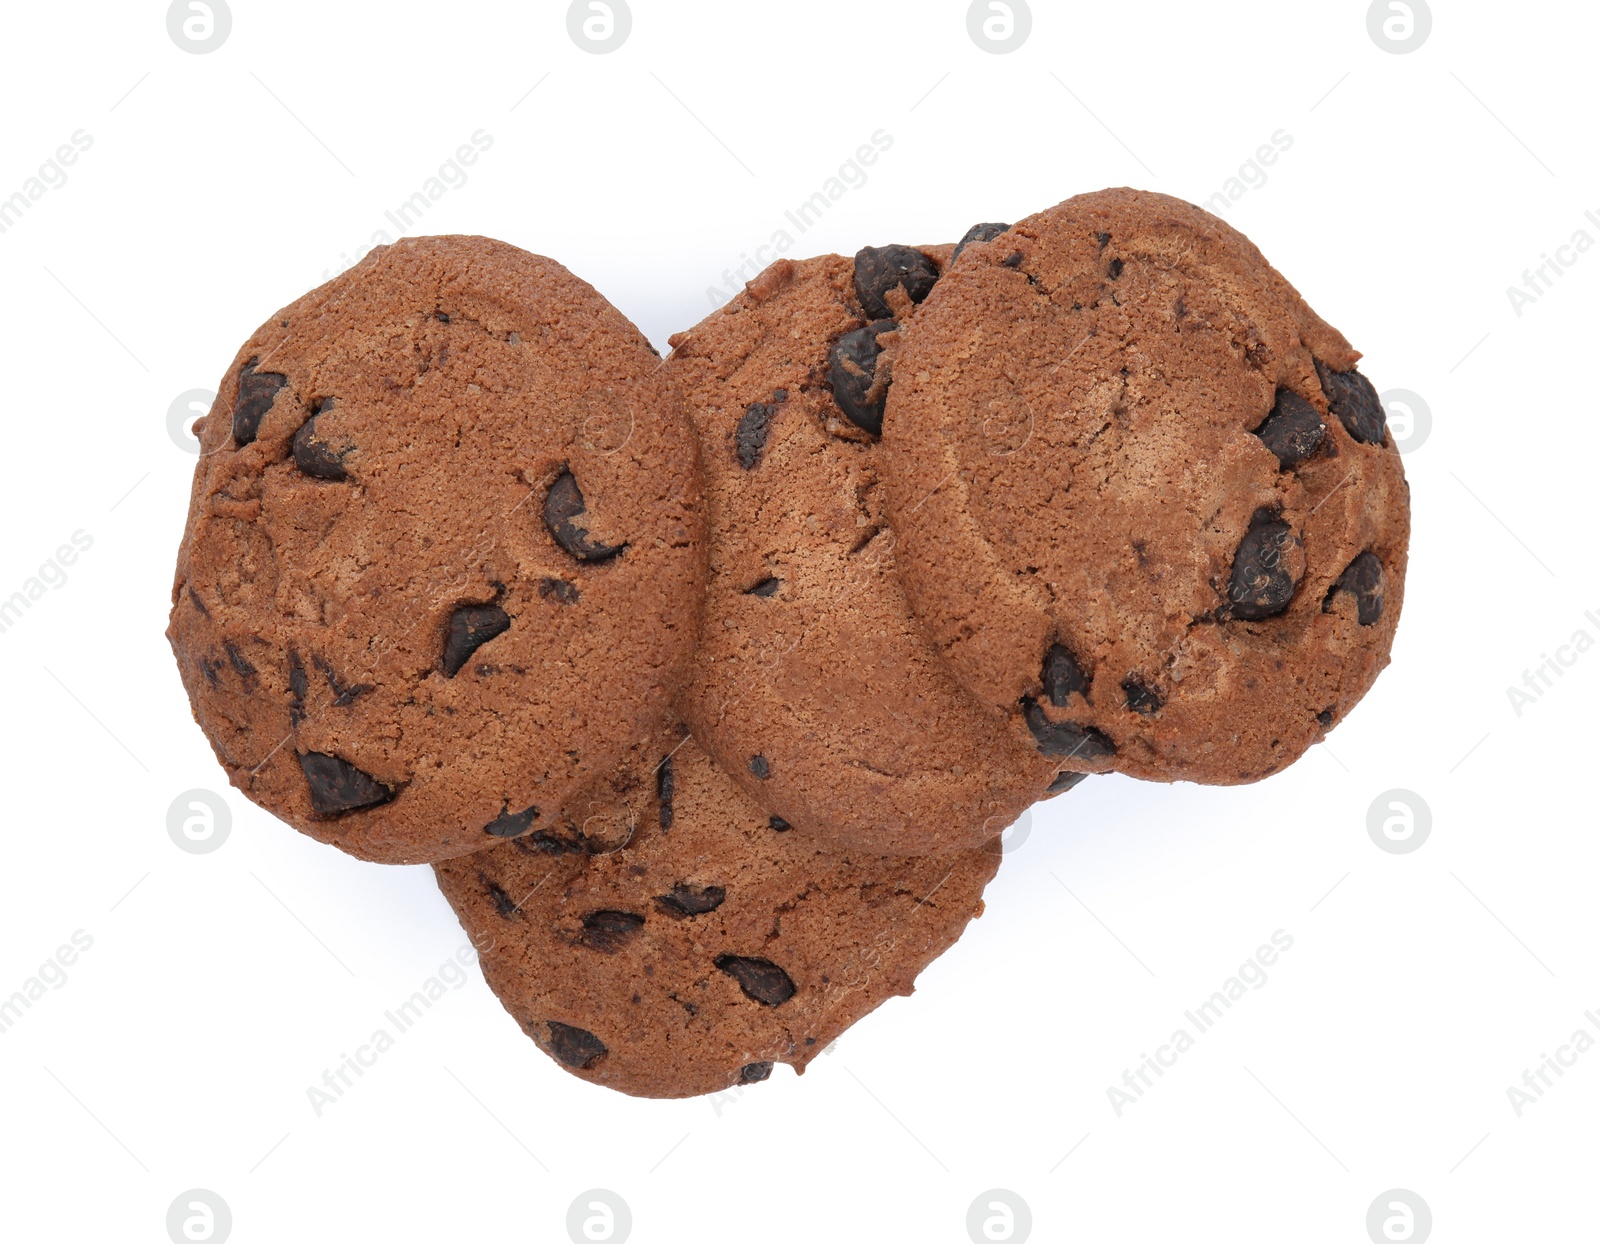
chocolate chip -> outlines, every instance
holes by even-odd
[[[297,652],[291,651],[289,655],[290,668],[289,675],[289,686],[291,694],[290,714],[291,724],[297,726],[304,718],[304,703],[308,690],[308,680],[303,666]]]
[[[590,948],[610,954],[620,949],[625,942],[643,926],[645,919],[644,915],[618,910],[596,910],[582,917],[583,931],[579,939]]]
[[[744,1065],[740,1070],[739,1077],[739,1084],[749,1084],[764,1081],[769,1077],[774,1065],[772,1061],[760,1061]]]
[[[300,755],[300,764],[308,785],[313,811],[320,815],[332,816],[384,804],[394,798],[395,790],[341,758],[333,755],[313,752]]]
[[[1074,693],[1082,696],[1087,700],[1090,685],[1070,650],[1059,643],[1052,645],[1045,655],[1041,675],[1044,693],[1054,707],[1066,707],[1070,697]]]
[[[726,893],[724,887],[713,885],[703,887],[684,883],[674,884],[670,893],[656,897],[656,902],[665,910],[674,915],[685,917],[708,913],[719,907],[725,899]]]
[[[442,656],[442,667],[446,676],[453,678],[478,648],[509,629],[512,619],[496,605],[470,605],[458,607],[451,616]]]
[[[1023,259],[1023,255],[1021,251],[1016,251],[1002,260],[1002,264],[1013,269],[1020,270]]]
[[[341,683],[330,663],[323,657],[314,655],[313,662],[316,667],[324,676],[333,694],[332,706],[337,707],[347,707],[361,695],[374,689],[371,684],[362,684],[346,685]]]
[[[752,756],[749,762],[749,771],[759,779],[766,780],[770,774],[770,766],[768,760],[760,754]]]
[[[659,812],[658,817],[660,829],[669,830],[673,822],[673,799],[675,787],[675,779],[671,756],[669,755],[662,760],[657,770],[656,780]]]
[[[1333,724],[1335,717],[1334,711],[1331,707],[1316,714],[1316,718],[1318,725],[1325,729],[1329,727]]]
[[[1111,280],[1119,279],[1124,267],[1124,261],[1120,258],[1113,258],[1108,265],[1108,272]]]
[[[580,1028],[555,1021],[547,1021],[550,1051],[556,1059],[571,1068],[583,1070],[607,1053],[607,1046],[593,1034]]]
[[[195,608],[200,612],[202,616],[209,618],[210,614],[208,609],[193,587],[188,587],[188,595]]]
[[[777,593],[782,583],[778,578],[769,577],[760,581],[746,591],[746,594],[752,595],[762,598],[769,598]]]
[[[877,342],[878,335],[894,331],[897,325],[891,320],[883,320],[844,334],[835,342],[830,354],[828,380],[837,405],[852,423],[874,436],[881,434],[884,411],[885,393],[874,394],[877,363],[881,350]]]
[[[451,318],[448,313],[441,311],[435,311],[435,319],[439,321],[447,324],[451,322]]]
[[[538,806],[531,806],[519,812],[510,812],[508,803],[503,803],[502,812],[484,826],[484,833],[499,838],[515,838],[527,831],[539,814]]]
[[[1277,458],[1281,469],[1288,469],[1322,452],[1326,443],[1327,431],[1317,410],[1303,398],[1289,389],[1280,389],[1277,393],[1275,404],[1267,419],[1253,431]]]
[[[279,390],[287,384],[287,376],[277,373],[257,373],[255,369],[260,358],[251,358],[240,371],[232,425],[233,437],[238,445],[248,444],[256,439],[262,418],[271,407]]]
[[[789,396],[788,391],[782,388],[778,388],[773,391],[773,402],[780,404],[787,401]]]
[[[1163,701],[1159,693],[1135,676],[1129,676],[1121,685],[1126,696],[1128,708],[1144,715],[1152,715],[1161,709]]]
[[[519,908],[506,891],[483,872],[478,871],[478,878],[484,885],[487,893],[493,902],[499,915],[506,919],[512,919],[518,914]]]
[[[575,520],[587,511],[584,497],[570,470],[563,470],[550,487],[545,500],[543,514],[545,524],[552,537],[561,548],[576,559],[587,562],[600,562],[616,556],[626,548],[626,543],[613,546],[590,540],[586,525]]]
[[[1381,445],[1385,442],[1386,418],[1384,408],[1374,387],[1368,379],[1355,369],[1345,372],[1334,372],[1316,360],[1316,368],[1323,391],[1329,402],[1330,408],[1352,438],[1361,443]]]
[[[1093,727],[1051,722],[1033,697],[1023,697],[1021,704],[1025,722],[1041,754],[1052,757],[1091,760],[1115,755],[1115,745],[1109,737]]]
[[[714,965],[736,981],[746,996],[764,1005],[777,1006],[791,998],[797,992],[794,982],[781,967],[765,959],[722,954],[714,960]]]
[[[224,647],[232,666],[241,679],[247,682],[256,676],[258,671],[239,651],[235,644],[231,642],[225,642]]]
[[[1379,621],[1382,615],[1384,578],[1382,564],[1372,552],[1366,551],[1357,556],[1330,588],[1323,605],[1323,612],[1330,610],[1336,593],[1343,591],[1352,594],[1357,599],[1357,620],[1361,626],[1370,626]]]
[[[854,267],[854,282],[856,293],[865,314],[870,319],[890,318],[894,313],[886,300],[886,294],[897,286],[902,287],[912,303],[920,303],[928,296],[938,279],[938,270],[929,258],[914,248],[896,244],[883,247],[865,247],[856,253]]]
[[[1111,234],[1107,232],[1097,232],[1095,236],[1098,246],[1102,249],[1108,245],[1111,239]]]
[[[319,416],[333,408],[333,399],[324,399],[317,412],[302,425],[293,438],[292,447],[295,463],[302,472],[316,478],[335,481],[347,478],[342,459],[347,450],[336,451],[330,443],[317,435],[316,426]]]
[[[1291,600],[1297,586],[1285,561],[1285,551],[1295,539],[1291,528],[1270,509],[1263,508],[1256,511],[1251,520],[1251,525],[1236,551],[1230,577],[1228,596],[1231,616],[1245,620],[1261,620],[1283,612]]]
[[[541,830],[529,835],[511,839],[511,844],[525,855],[552,855],[581,854],[586,850],[580,835],[564,836],[556,830]]]
[[[990,241],[1007,231],[1011,225],[997,222],[977,223],[969,229],[958,242],[949,261],[952,265],[969,243]]]
[[[208,682],[214,687],[220,686],[220,672],[221,666],[220,662],[201,658],[199,664]]]
[[[1048,795],[1055,795],[1069,791],[1084,780],[1089,774],[1068,771],[1061,771],[1052,780],[1045,790]]]
[[[553,599],[560,605],[572,605],[578,602],[581,594],[577,586],[559,578],[546,577],[541,579],[538,590],[542,598]]]
[[[783,818],[772,814],[769,818],[769,827],[776,832],[786,832],[791,828],[790,824]]]
[[[740,419],[735,432],[735,455],[740,466],[745,470],[751,470],[759,463],[770,431],[773,416],[777,413],[775,407],[753,402],[747,409]]]

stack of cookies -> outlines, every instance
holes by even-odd
[[[956,246],[890,246],[772,265],[728,305],[674,339],[666,361],[603,296],[553,261],[477,236],[404,239],[275,314],[239,351],[198,431],[201,445],[168,631],[196,717],[236,787],[297,829],[368,861],[433,864],[499,998],[537,1045],[573,1074],[637,1096],[686,1096],[765,1079],[777,1061],[800,1069],[844,1029],[912,981],[975,918],[1000,859],[997,836],[1029,805],[1106,770],[1158,781],[1251,782],[1283,769],[1347,714],[1386,664],[1402,599],[1409,495],[1382,407],[1351,349],[1237,231],[1195,207],[1161,195],[1119,189],[1078,197],[1013,225],[977,224]]]

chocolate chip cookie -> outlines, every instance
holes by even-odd
[[[532,1039],[564,1068],[583,1079],[640,1097],[682,1097],[765,1080],[777,1061],[800,1070],[836,1036],[889,997],[910,994],[919,971],[954,942],[983,907],[981,895],[1001,860],[997,843],[940,857],[889,857],[824,852],[751,801],[692,739],[670,726],[576,803],[574,824],[591,826],[588,838],[560,844],[527,836],[435,867],[440,886],[478,949],[489,986]]]
[[[894,374],[900,327],[934,288],[951,248],[867,247],[854,260],[837,255],[774,263],[726,307],[677,337],[666,367],[699,434],[706,484],[711,569],[705,625],[680,706],[698,740],[753,798],[802,832],[848,848],[914,854],[968,847],[998,833],[1044,792],[1061,765],[1007,732],[1003,716],[962,689],[919,627],[897,580],[895,540],[884,513],[877,437]]]
[[[470,853],[501,839],[555,828],[562,805],[658,728],[692,651],[704,581],[703,513],[694,437],[645,338],[593,289],[553,261],[483,237],[412,238],[375,251],[360,264],[276,314],[240,350],[199,430],[201,448],[178,565],[168,634],[197,719],[234,784],[253,800],[304,832],[367,860],[410,864]]]
[[[1284,768],[1349,712],[1387,662],[1402,600],[1409,530],[1409,491],[1377,396],[1346,339],[1320,319],[1242,234],[1197,208],[1163,195],[1115,189],[1077,197],[1002,231],[985,225],[931,291],[899,347],[881,443],[898,564],[912,604],[965,686],[1011,717],[1016,733],[1068,768],[1213,783],[1249,782]]]

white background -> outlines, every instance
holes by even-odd
[[[1440,1242],[1592,1238],[1600,1050],[1587,1053],[1518,1117],[1506,1091],[1600,1013],[1594,719],[1600,652],[1587,652],[1519,716],[1506,691],[1581,627],[1600,640],[1600,566],[1593,550],[1595,251],[1518,316],[1505,291],[1600,211],[1593,86],[1594,6],[1434,3],[1432,36],[1411,55],[1386,54],[1367,35],[1365,2],[1035,4],[1032,37],[1009,56],[976,47],[960,0],[634,3],[632,36],[611,55],[586,54],[567,36],[564,2],[383,5],[235,0],[230,39],[206,56],[175,47],[160,3],[8,4],[0,92],[0,196],[18,189],[78,129],[94,144],[0,239],[6,436],[0,598],[18,589],[79,529],[94,543],[0,640],[8,860],[0,880],[0,999],[81,929],[94,943],[0,1040],[0,1214],[7,1240],[163,1241],[174,1196],[208,1188],[231,1206],[235,1241],[562,1240],[573,1197],[603,1187],[627,1200],[636,1241],[965,1240],[968,1205],[994,1187],[1026,1200],[1037,1240],[1365,1241],[1368,1205],[1394,1187],[1425,1199]],[[1409,388],[1432,408],[1433,434],[1406,454],[1415,519],[1410,581],[1392,666],[1349,720],[1287,773],[1248,789],[1166,787],[1099,777],[1035,813],[961,944],[811,1066],[721,1100],[637,1101],[576,1081],[534,1049],[474,974],[317,1118],[305,1093],[465,942],[427,869],[365,865],[291,832],[228,788],[189,712],[162,630],[194,459],[168,439],[167,407],[182,391],[211,387],[256,324],[353,258],[397,206],[480,128],[494,143],[417,231],[485,233],[561,259],[635,319],[658,345],[711,310],[713,289],[880,128],[894,145],[787,254],[954,239],[976,220],[1013,220],[1082,191],[1127,183],[1205,201],[1280,129],[1293,145],[1226,214],[1360,350],[1378,389]],[[1119,1118],[1106,1093],[1278,929],[1294,943],[1249,994]],[[165,830],[168,805],[196,786],[225,793],[233,832],[213,854],[183,853]],[[1381,851],[1367,832],[1368,806],[1400,787],[1432,808],[1432,836],[1409,855]]]

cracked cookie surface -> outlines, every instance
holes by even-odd
[[[1069,768],[1213,783],[1250,782],[1284,768],[1351,710],[1387,662],[1402,599],[1409,532],[1409,492],[1375,389],[1355,368],[1359,356],[1233,228],[1193,206],[1159,194],[1115,189],[1078,197],[969,244],[932,290],[901,342],[883,425],[884,470],[901,574],[913,606],[964,685],[1011,719],[1012,730]]]
[[[576,803],[573,821],[590,827],[588,848],[563,851],[525,838],[434,866],[439,884],[475,945],[491,989],[528,1035],[563,1068],[586,1080],[637,1096],[682,1098],[766,1079],[776,1061],[799,1070],[850,1025],[892,996],[911,994],[916,976],[982,912],[982,892],[1001,862],[998,842],[940,857],[875,856],[818,849],[753,803],[682,729],[670,725]]]
[[[199,430],[201,447],[174,587],[169,636],[195,715],[236,787],[299,830],[368,860],[414,864],[469,853],[505,837],[555,827],[564,802],[659,726],[693,645],[704,581],[703,514],[693,436],[643,336],[592,288],[552,261],[484,237],[404,239],[275,314],[240,350]]]
[[[893,391],[897,321],[872,319],[885,308],[910,321],[950,253],[950,247],[888,247],[772,265],[724,309],[677,337],[666,367],[698,432],[706,481],[710,577],[703,635],[679,704],[696,737],[750,796],[803,833],[852,848],[913,854],[970,847],[1000,832],[1046,790],[1061,766],[1007,733],[1002,716],[961,688],[916,622],[895,573],[895,539],[887,524],[876,439],[885,393]]]

